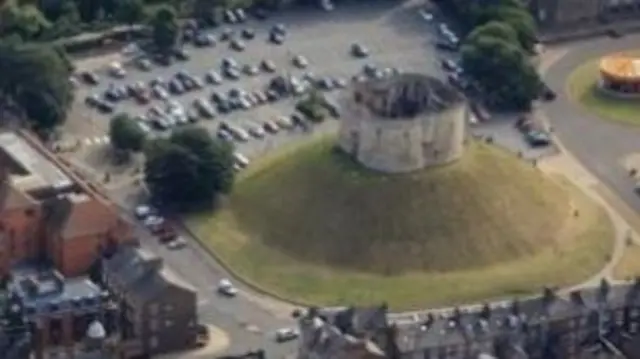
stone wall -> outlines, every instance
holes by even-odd
[[[453,161],[460,157],[463,152],[466,122],[468,111],[466,105],[460,104],[438,113],[426,113],[415,118],[391,120],[377,117],[362,107],[355,104],[344,104],[343,109],[342,124],[340,132],[339,144],[343,150],[350,154],[366,167],[383,172],[398,173],[414,171],[428,166],[446,163]]]

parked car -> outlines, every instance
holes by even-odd
[[[225,278],[220,280],[217,287],[217,291],[221,294],[226,295],[224,296],[235,297],[238,293],[238,289],[232,284],[230,280]]]
[[[195,46],[200,47],[207,47],[214,46],[215,44],[215,39],[213,35],[204,33],[200,33],[195,36],[194,41],[193,41]]]
[[[232,39],[230,43],[230,48],[236,51],[238,51],[240,52],[245,50],[246,46],[244,42],[238,39]]]
[[[550,135],[546,131],[536,130],[530,130],[524,134],[525,139],[530,146],[535,147],[542,147],[550,145],[552,141]]]
[[[223,81],[222,76],[217,72],[212,70],[212,71],[207,72],[205,76],[205,81],[210,84],[214,85],[218,85],[222,83]]]
[[[136,61],[136,65],[140,70],[145,71],[150,71],[152,67],[151,61],[149,59],[145,58],[141,58]]]
[[[98,85],[100,81],[99,82],[99,77],[94,73],[90,71],[86,71],[81,73],[80,74],[80,78],[86,83],[90,85]]]
[[[174,239],[170,241],[166,244],[169,249],[176,250],[181,249],[187,246],[187,241],[182,237],[179,236]]]
[[[365,47],[359,43],[355,43],[351,45],[351,53],[354,57],[361,58],[365,58],[369,56],[369,50]]]
[[[269,35],[269,42],[270,42],[277,45],[281,45],[284,43],[286,35],[280,33],[272,32]]]
[[[296,329],[290,328],[280,328],[282,329],[278,329],[275,333],[275,341],[281,343],[297,339],[299,337],[299,333]]]
[[[246,28],[241,31],[241,36],[245,39],[250,40],[254,39],[255,35],[255,30],[251,28]]]
[[[292,62],[293,65],[301,69],[307,68],[309,64],[307,59],[303,56],[301,55],[297,55],[293,57]]]
[[[248,64],[243,67],[243,72],[248,75],[251,76],[255,76],[259,74],[259,69],[257,66]]]

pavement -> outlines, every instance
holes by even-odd
[[[213,359],[214,356],[223,352],[229,347],[230,339],[226,332],[216,326],[210,325],[208,326],[209,332],[209,339],[207,343],[204,347],[192,350],[160,355],[157,356],[158,359]]]

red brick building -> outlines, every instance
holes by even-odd
[[[133,240],[130,224],[121,218],[116,207],[91,185],[78,176],[54,154],[47,150],[37,139],[25,133],[0,132],[0,277],[8,274],[12,266],[25,260],[50,261],[65,277],[72,277],[86,273],[104,248]]]

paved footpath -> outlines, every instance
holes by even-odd
[[[219,354],[226,350],[230,343],[230,340],[227,334],[222,330],[214,326],[208,326],[209,330],[210,340],[206,346],[195,350],[174,353],[156,356],[159,359],[212,359],[217,354]]]

